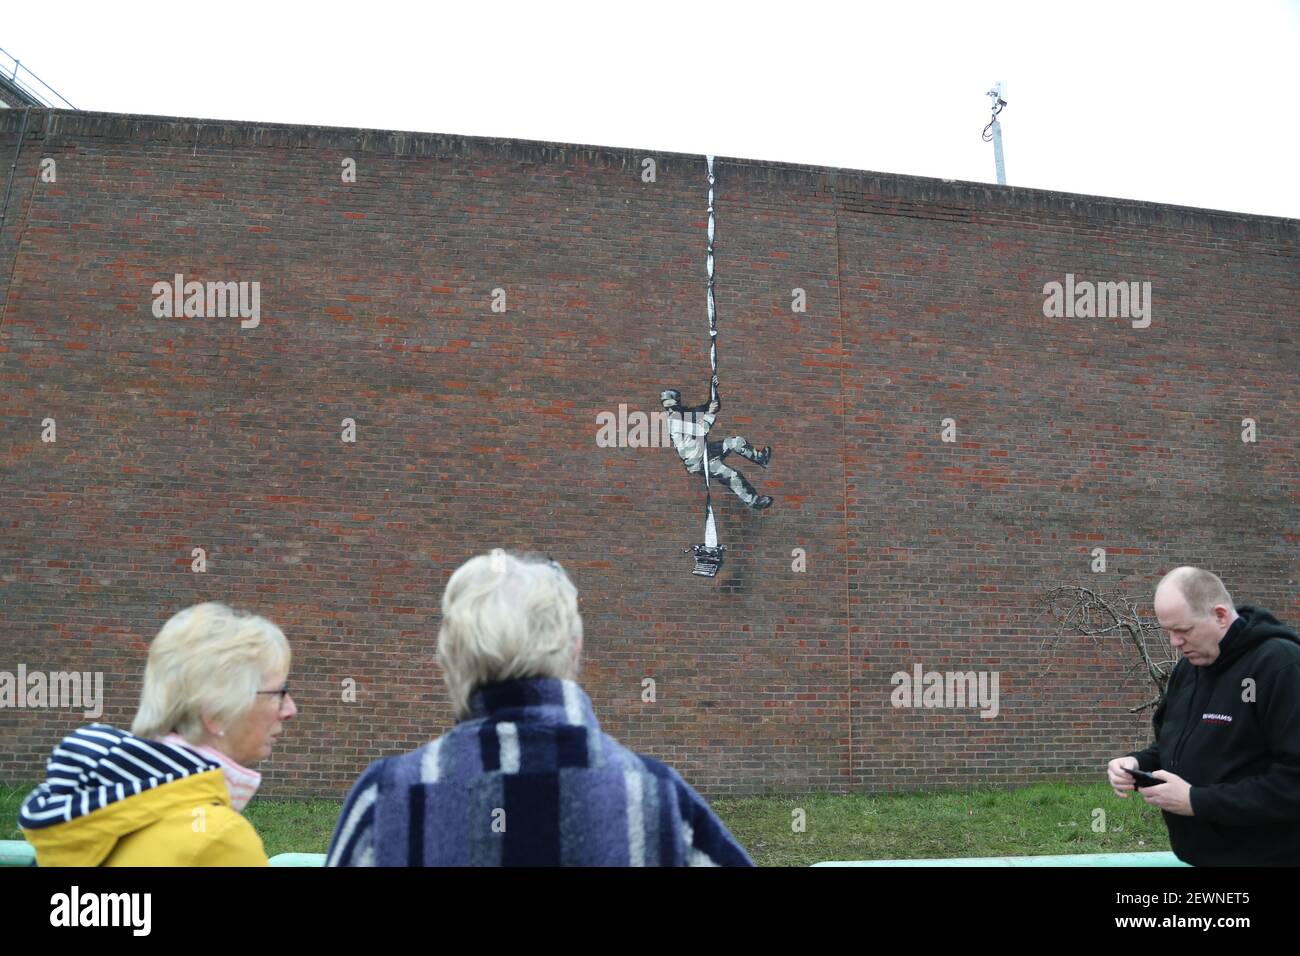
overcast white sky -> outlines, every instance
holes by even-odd
[[[59,2],[55,4],[10,4],[0,21],[0,44],[80,109],[161,115],[471,134],[773,160],[993,182],[993,148],[979,137],[990,116],[986,90],[998,79],[1006,81],[1008,105],[1002,115],[1008,184],[1300,218],[1300,0],[949,3],[920,0],[756,3],[608,0],[604,3],[408,2]]]

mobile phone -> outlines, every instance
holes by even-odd
[[[1139,770],[1125,767],[1124,769],[1130,776],[1134,778],[1135,787],[1140,788],[1152,786],[1157,786],[1169,782],[1156,777],[1149,773]]]

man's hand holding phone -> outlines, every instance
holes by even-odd
[[[1157,786],[1164,784],[1166,781],[1151,774],[1135,768],[1125,768],[1125,772],[1132,777],[1137,788]]]
[[[1108,765],[1108,781],[1117,796],[1127,798],[1130,792],[1135,789],[1134,778],[1129,774],[1128,770],[1138,770],[1138,759],[1133,756],[1123,756],[1111,760]]]

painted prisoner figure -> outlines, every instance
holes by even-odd
[[[726,484],[747,505],[756,510],[766,509],[774,502],[770,496],[759,495],[743,474],[725,464],[723,460],[732,452],[766,469],[772,455],[770,446],[758,451],[744,437],[734,436],[720,442],[706,440],[719,411],[718,379],[715,373],[711,381],[711,398],[707,404],[687,408],[681,404],[681,393],[675,389],[666,389],[661,394],[661,401],[667,413],[669,435],[689,474],[703,475],[707,450],[709,475]]]

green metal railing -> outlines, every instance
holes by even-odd
[[[34,866],[36,861],[34,848],[24,840],[0,841],[0,867],[15,867]],[[270,865],[277,867],[323,867],[325,860],[325,854],[304,853],[282,853],[270,858]]]
[[[0,867],[12,867],[29,866],[35,864],[35,852],[33,847],[24,840],[6,840],[0,842]]]
[[[818,867],[1180,867],[1187,866],[1171,852],[1144,852],[1140,853],[1112,853],[971,858],[952,858],[852,861],[830,861],[813,864]]]
[[[812,864],[817,867],[1179,867],[1186,866],[1170,852],[1148,852],[1144,853],[1116,853],[970,858],[951,858],[861,861],[829,861]],[[35,866],[35,852],[29,843],[21,841],[0,841],[0,867]],[[270,865],[278,867],[323,867],[326,854],[300,853],[282,853],[270,858]]]

